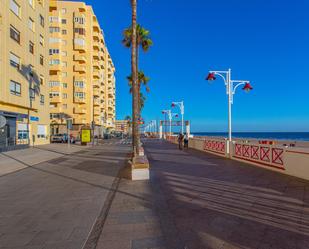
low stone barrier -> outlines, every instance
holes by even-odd
[[[190,138],[189,143],[189,148],[190,148],[228,158],[249,163],[258,166],[293,176],[309,180],[309,148],[297,147],[286,147],[281,145],[271,144],[265,144],[251,143],[240,141],[233,141],[230,146],[231,151],[231,155],[227,154],[229,143],[227,140],[222,138],[211,138],[207,137],[203,138],[199,137],[200,138]],[[173,143],[177,143],[177,136],[168,136],[167,140]]]

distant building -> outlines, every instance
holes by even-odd
[[[128,133],[129,131],[129,124],[127,120],[116,120],[115,125],[116,126],[115,131],[118,132]]]
[[[92,7],[82,2],[66,1],[59,1],[51,0],[50,4],[49,21],[49,71],[50,77],[49,81],[50,113],[52,133],[61,133],[66,131],[65,118],[72,118],[73,122],[73,129],[76,133],[84,126],[88,126],[95,125],[95,135],[102,135],[104,130],[115,130],[115,68],[105,43],[103,32],[93,11]]]
[[[0,3],[0,37],[1,41],[0,52],[0,114],[6,118],[6,126],[0,129],[0,144],[7,143],[32,143],[34,138],[36,144],[44,144],[49,143],[49,119],[48,64],[48,30],[49,0],[30,1],[20,0],[2,0]]]

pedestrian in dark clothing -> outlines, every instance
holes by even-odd
[[[184,148],[187,149],[188,149],[188,147],[189,137],[187,133],[185,133],[184,140]]]
[[[183,141],[184,137],[182,133],[179,133],[178,138],[178,144],[179,150],[182,150],[183,148]]]

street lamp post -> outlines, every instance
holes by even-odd
[[[171,104],[172,107],[178,106],[180,108],[180,112],[182,117],[182,135],[184,132],[184,101],[179,101],[181,102],[172,102],[172,106]]]
[[[228,96],[228,141],[229,141],[227,149],[228,154],[230,154],[230,144],[232,141],[232,111],[233,97],[238,87],[243,85],[245,87],[241,88],[246,91],[249,91],[253,89],[251,86],[249,81],[243,80],[232,80],[231,77],[231,69],[226,70],[228,71],[210,71],[206,79],[206,80],[211,81],[216,80],[216,75],[220,76],[224,81],[226,88],[226,92]]]

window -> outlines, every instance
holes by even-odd
[[[74,21],[75,23],[84,24],[85,22],[85,21],[84,17],[74,17]]]
[[[21,94],[21,84],[17,82],[11,80],[10,83],[10,93],[14,95],[20,96]]]
[[[61,55],[62,53],[62,56],[67,56],[67,52],[66,51],[62,51]]]
[[[66,40],[62,40],[62,44],[65,45],[67,45],[67,41]]]
[[[60,32],[60,28],[58,27],[49,27],[49,32],[52,33],[59,33]]]
[[[46,125],[37,125],[37,137],[40,138],[46,138],[47,134],[47,132]]]
[[[61,41],[61,39],[59,38],[49,38],[49,43],[60,43]]]
[[[40,104],[43,105],[44,105],[45,101],[45,96],[41,94],[40,97]]]
[[[30,17],[28,21],[28,26],[30,30],[34,31],[34,22]]]
[[[66,24],[67,22],[67,20],[66,19],[62,19],[61,22],[62,24]]]
[[[17,42],[20,43],[20,32],[12,26],[10,26],[10,37]]]
[[[50,81],[49,83],[49,87],[56,87],[60,86],[60,82],[56,81]]]
[[[68,11],[64,8],[62,8],[61,11],[62,14],[64,14]]]
[[[44,76],[40,75],[40,85],[44,85]]]
[[[10,65],[18,69],[20,68],[20,58],[14,54],[12,53],[10,53]]]
[[[78,45],[84,46],[85,44],[85,40],[80,38],[76,38],[75,40],[74,38],[74,42],[77,46]]]
[[[50,92],[49,95],[50,98],[57,97],[61,96],[60,95],[59,92]]]
[[[44,65],[44,59],[43,55],[40,55],[40,64],[43,65]]]
[[[10,0],[10,8],[13,13],[18,16],[20,16],[20,7],[14,0]]]
[[[19,123],[21,124],[17,124],[18,136],[18,138],[19,140],[24,139],[28,139],[28,126],[27,124]]]
[[[68,97],[67,93],[63,93],[62,96],[63,99],[67,99],[67,95]]]
[[[62,107],[63,109],[67,109],[67,104],[63,104]]]
[[[34,43],[30,41],[29,42],[29,52],[32,54],[34,54]]]
[[[67,62],[63,62],[61,63],[62,67],[67,67]]]
[[[66,35],[67,34],[67,30],[63,29],[62,32],[63,35]]]
[[[39,42],[41,46],[44,46],[44,38],[41,34],[40,37],[40,38]]]
[[[59,49],[49,49],[49,55],[58,54],[59,54],[60,50],[59,52]]]
[[[60,60],[58,59],[54,59],[49,61],[49,65],[59,65],[60,64]]]
[[[62,83],[62,87],[65,88],[67,88],[67,83]]]
[[[86,33],[85,29],[83,28],[74,28],[74,33],[76,33],[81,35],[85,35]]]
[[[67,77],[67,72],[62,72],[62,77]]]
[[[86,94],[83,92],[75,92],[74,95],[76,98],[84,99]]]
[[[85,87],[85,83],[82,81],[75,81],[74,84],[75,87],[84,88]]]
[[[44,18],[40,13],[39,17],[39,21],[41,26],[44,27],[45,25]]]
[[[35,100],[35,91],[32,87],[29,92],[30,94],[30,99]]]
[[[50,23],[59,23],[61,19],[59,18],[61,17],[55,16],[50,16],[49,19]]]

